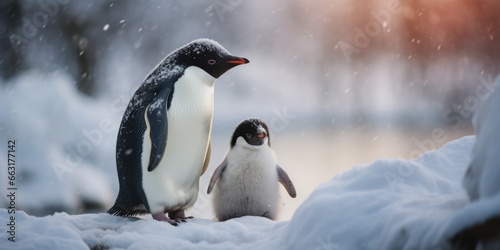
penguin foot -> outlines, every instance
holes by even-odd
[[[188,218],[189,219],[193,219],[194,217],[191,216],[187,217],[185,215],[184,210],[180,210],[176,211],[172,211],[168,213],[170,219],[172,219],[179,223],[182,222],[186,222]]]
[[[178,226],[179,221],[173,219],[167,218],[163,212],[159,212],[161,213],[152,214],[153,219],[154,219],[158,221],[163,221],[167,222],[172,225],[174,226]]]
[[[187,219],[192,219],[195,217],[191,216],[187,216],[189,217],[179,218],[175,220],[175,221],[179,223],[182,222],[187,222]]]

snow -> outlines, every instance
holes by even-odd
[[[463,173],[467,165],[474,138],[470,136],[447,144],[437,151],[430,151],[414,161],[398,160],[378,160],[368,165],[360,166],[337,176],[331,181],[320,186],[315,191],[294,214],[285,236],[290,245],[305,249],[311,243],[310,238],[338,245],[343,249],[372,249],[374,245],[376,249],[431,249],[443,247],[445,238],[443,229],[446,222],[450,220],[454,212],[467,204],[467,198],[460,184]]]
[[[166,58],[159,63],[147,77],[147,78],[144,82],[148,84],[153,82],[156,86],[162,79],[167,79],[177,74],[179,74],[183,72],[184,68],[178,65],[172,64],[167,60],[168,56]]]
[[[497,111],[500,106],[500,94],[497,89],[500,87],[500,81],[496,81],[495,91],[483,104],[474,117],[473,122],[478,140],[478,142],[475,146],[473,154],[475,155],[467,174],[464,179],[464,186],[472,200],[494,196],[500,193],[500,182],[497,181],[500,174],[500,168],[497,166],[500,161],[500,155],[498,152],[498,147],[491,147],[500,141],[500,117],[496,115]]]
[[[199,38],[201,39],[196,39],[189,43],[184,46],[186,46],[193,43],[199,45],[195,47],[193,51],[198,54],[204,53],[206,51],[217,51],[226,54],[230,54],[225,48],[216,41],[211,39],[205,38]]]
[[[462,177],[468,165],[475,140],[475,136],[468,136],[447,144],[438,150],[429,151],[414,161],[395,159],[378,160],[370,164],[359,166],[336,176],[332,180],[320,185],[298,209],[290,221],[276,222],[264,218],[247,216],[223,222],[217,222],[203,218],[196,218],[175,227],[163,222],[154,221],[149,215],[140,219],[117,217],[103,213],[99,214],[71,215],[60,213],[40,218],[28,215],[20,210],[16,212],[17,234],[16,243],[8,242],[5,236],[0,239],[1,246],[7,244],[15,249],[87,249],[87,247],[106,246],[112,249],[136,249],[169,248],[192,249],[353,249],[446,249],[448,238],[465,226],[499,212],[500,196],[483,202],[470,203],[467,195],[461,186]],[[0,224],[7,225],[7,210],[1,209]]]
[[[82,96],[71,83],[71,79],[65,74],[57,73],[51,75],[42,76],[37,72],[29,72],[12,80],[7,84],[0,84],[0,97],[3,101],[0,110],[2,125],[0,138],[4,143],[8,140],[16,140],[16,157],[17,161],[16,184],[19,188],[17,199],[17,207],[35,215],[45,215],[53,210],[74,213],[81,212],[86,203],[98,204],[102,207],[106,207],[112,202],[117,185],[114,159],[116,136],[121,112],[110,112],[112,108],[109,103],[104,103]],[[6,190],[6,171],[0,171],[0,187]],[[0,201],[2,208],[8,202],[2,194]],[[1,162],[7,162],[6,154],[1,153],[0,158]],[[90,179],[92,186],[88,185]]]

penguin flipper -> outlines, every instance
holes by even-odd
[[[203,175],[207,168],[208,167],[211,155],[211,142],[209,139],[209,142],[207,150],[205,157],[203,166],[202,170],[201,175]]]
[[[294,186],[287,173],[277,164],[277,168],[278,178],[279,182],[282,184],[287,191],[289,195],[293,198],[297,197],[296,196],[296,191]]]
[[[207,190],[207,194],[210,194],[217,181],[220,177],[227,165],[227,159],[223,159],[225,160],[217,167],[212,176]]]
[[[148,136],[150,137],[151,144],[150,161],[149,159],[148,170],[149,172],[153,171],[159,164],[163,156],[167,144],[168,132],[167,105],[168,100],[171,98],[171,94],[172,92],[170,88],[165,88],[156,95],[146,109],[146,113],[147,125],[150,132]]]

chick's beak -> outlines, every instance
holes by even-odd
[[[266,134],[265,136],[265,133],[258,133],[257,136],[260,140],[261,139],[265,138]]]

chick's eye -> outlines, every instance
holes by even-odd
[[[246,136],[247,138],[251,138],[253,136],[251,134],[247,133]]]
[[[206,62],[210,65],[213,65],[217,62],[213,59],[211,59]]]

